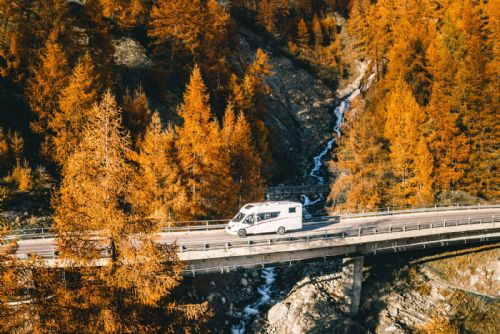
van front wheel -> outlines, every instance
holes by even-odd
[[[281,235],[285,234],[285,228],[282,226],[278,228],[277,233],[277,234]]]
[[[246,237],[246,230],[244,229],[240,229],[238,232],[238,236],[242,238]]]

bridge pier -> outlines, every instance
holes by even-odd
[[[357,256],[359,257],[343,258],[342,277],[341,279],[344,293],[344,303],[341,307],[344,312],[352,316],[356,316],[360,308],[361,294],[363,275],[362,271],[364,263],[364,256]]]

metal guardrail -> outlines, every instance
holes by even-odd
[[[288,234],[283,236],[275,236],[265,239],[239,239],[231,241],[223,240],[188,242],[179,243],[179,252],[196,251],[227,250],[235,248],[266,246],[304,242],[308,243],[317,240],[325,240],[344,239],[350,237],[360,237],[370,235],[374,235],[389,234],[399,232],[407,232],[418,231],[428,229],[442,228],[472,225],[488,223],[495,223],[500,222],[500,216],[493,216],[489,217],[472,217],[460,219],[446,220],[438,220],[433,222],[401,223],[396,224],[365,226],[357,228],[335,228],[326,230],[316,231],[303,235]]]
[[[341,218],[351,218],[366,217],[383,216],[403,214],[422,213],[428,213],[446,211],[458,211],[462,210],[485,209],[489,209],[500,208],[500,204],[475,205],[474,206],[456,204],[452,206],[441,207],[435,206],[436,207],[418,208],[411,207],[405,208],[398,208],[394,209],[390,207],[385,209],[386,210],[372,212],[366,211],[368,212],[348,213],[350,212],[340,213],[335,213],[333,214]],[[314,219],[322,216],[312,215],[310,219]],[[327,215],[324,217],[330,217],[333,215]]]
[[[337,222],[340,219],[385,216],[404,214],[450,211],[464,210],[500,208],[500,204],[465,206],[457,205],[445,207],[415,208],[396,210],[392,210],[389,208],[384,211],[346,214],[322,215],[314,215],[307,219],[304,219],[304,226],[318,225]],[[231,219],[222,219],[220,220],[207,220],[170,222],[164,223],[160,231],[166,233],[173,232],[207,231],[214,230],[222,230]],[[10,233],[8,239],[16,239],[20,240],[39,239],[51,238],[55,237],[55,233],[51,232],[51,227],[36,228],[15,230]]]

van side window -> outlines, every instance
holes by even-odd
[[[290,208],[289,209],[289,213],[295,213],[296,212],[296,208],[294,207]]]
[[[280,213],[281,212],[268,212],[266,213],[261,213],[257,214],[257,221],[262,221],[271,219],[279,217]]]
[[[280,214],[280,212],[274,212],[270,213],[270,218],[277,218]]]

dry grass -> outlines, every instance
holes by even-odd
[[[463,288],[480,292],[489,295],[496,296],[500,290],[500,285],[496,278],[495,274],[500,260],[500,244],[495,245],[489,245],[463,251],[452,252],[441,255],[437,259],[430,258],[427,264],[433,271],[438,273],[441,277],[449,283]]]

